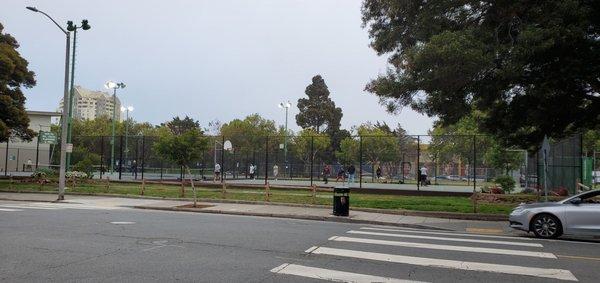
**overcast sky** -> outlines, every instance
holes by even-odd
[[[78,32],[75,84],[94,90],[102,90],[106,80],[123,81],[128,87],[118,92],[123,105],[134,105],[133,119],[157,124],[173,117],[189,115],[207,125],[209,121],[216,119],[224,122],[256,112],[283,125],[285,113],[276,106],[281,101],[290,100],[293,106],[290,112],[290,127],[295,130],[296,101],[303,96],[305,88],[315,74],[321,74],[328,85],[332,98],[343,110],[342,126],[346,128],[368,121],[385,121],[392,125],[399,123],[412,134],[425,134],[431,126],[432,120],[407,109],[397,116],[385,112],[375,96],[363,91],[365,84],[386,70],[386,59],[378,56],[369,46],[368,32],[361,27],[360,0],[263,0],[206,0],[202,1],[182,0],[95,1],[53,0],[2,0],[0,19],[7,33],[14,35],[21,45],[18,51],[30,62],[30,69],[36,73],[37,86],[26,90],[27,108],[33,110],[56,110],[63,91],[65,37],[52,23],[41,15],[26,10],[24,6],[35,6],[51,15],[60,23],[72,20],[79,24],[82,19],[88,19],[93,29]]]

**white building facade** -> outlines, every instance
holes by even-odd
[[[102,116],[113,117],[113,111],[116,111],[117,122],[122,120],[120,108],[121,107],[121,103],[118,97],[115,98],[115,103],[113,103],[113,96],[107,92],[95,91],[89,90],[79,86],[74,86],[73,107],[73,113],[72,117],[75,119],[92,120]],[[62,98],[59,105],[59,111],[62,112],[63,103]]]

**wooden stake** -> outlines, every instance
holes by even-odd
[[[221,192],[222,194],[222,198],[225,199],[226,197],[226,184],[224,181],[222,184],[222,188]]]
[[[312,203],[315,204],[316,202],[316,185],[314,185],[311,187],[312,197]]]
[[[105,186],[106,193],[108,193],[110,189],[110,178],[111,177],[107,176]]]
[[[267,182],[265,186],[265,200],[266,202],[270,202],[270,189],[269,182]]]
[[[478,199],[478,193],[476,192],[472,194],[473,202],[473,213],[477,213]]]
[[[12,187],[13,183],[13,178],[12,173],[9,178],[9,189],[12,189],[13,185]]]
[[[142,179],[141,195],[143,196],[145,192],[145,178]]]
[[[183,198],[185,197],[185,188],[183,180],[182,179],[181,186],[181,192],[180,197]]]

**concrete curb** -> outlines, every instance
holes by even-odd
[[[357,211],[385,214],[426,217],[461,220],[488,221],[508,221],[508,215],[490,214],[481,214],[461,213],[447,212],[427,211],[395,210],[384,209],[364,208],[352,208],[352,210]],[[295,207],[331,208],[331,206],[306,204],[280,203],[275,202],[253,201],[218,199],[197,198],[199,202],[218,203],[244,204],[257,205],[269,205]],[[70,192],[66,192],[66,195],[98,196],[117,197],[121,198],[140,199],[169,200],[187,202],[194,200],[191,198],[170,198],[132,195],[88,193]],[[46,192],[42,191],[38,192],[28,191],[10,191],[0,190],[0,192],[13,193],[49,194],[57,194],[54,192]],[[38,200],[23,200],[26,201],[40,201]],[[11,199],[3,199],[7,200]]]
[[[268,217],[307,220],[346,223],[376,225],[390,226],[417,229],[424,229],[446,231],[451,231],[453,230],[416,224],[398,223],[383,222],[377,221],[353,219],[345,217],[329,216],[300,215],[290,214],[266,213],[232,211],[214,210],[216,209],[200,209],[176,207],[164,207],[142,206],[134,206],[132,207],[137,209],[158,210],[164,211],[187,212],[232,215],[245,216]]]

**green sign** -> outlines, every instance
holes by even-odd
[[[39,141],[40,143],[49,144],[57,144],[57,137],[53,132],[49,132],[41,131],[39,134]]]

